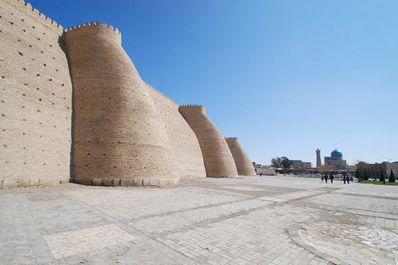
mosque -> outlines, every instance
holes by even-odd
[[[347,164],[346,160],[343,159],[343,153],[340,151],[336,149],[332,151],[329,157],[327,156],[324,157],[324,165],[322,165],[321,161],[321,157],[320,150],[318,149],[316,150],[317,162],[317,168],[325,167],[328,170],[346,170],[348,165]]]

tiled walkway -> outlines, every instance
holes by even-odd
[[[324,184],[320,180],[283,176],[267,177],[246,177],[230,179],[204,179],[185,181],[178,187],[165,189],[149,188],[128,188],[90,187],[72,184],[53,188],[31,188],[0,191],[0,264],[398,264],[398,187],[355,184],[344,185],[340,182]]]

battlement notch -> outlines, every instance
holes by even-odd
[[[198,112],[205,113],[205,106],[201,105],[192,104],[194,105],[187,104],[189,105],[180,105],[179,107],[180,113],[181,111],[186,112]]]
[[[64,30],[64,34],[65,38],[82,38],[96,34],[105,36],[109,39],[113,39],[120,44],[121,44],[121,32],[115,27],[111,25],[99,22],[87,22],[89,23],[85,23],[78,25],[72,27]]]
[[[12,0],[8,1],[8,4],[14,5],[16,7],[20,10],[31,14],[32,16],[37,18],[42,21],[45,25],[58,29],[63,30],[63,29],[62,25],[61,25],[51,18],[45,15],[35,8],[29,3],[24,1],[25,0]]]

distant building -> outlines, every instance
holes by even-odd
[[[354,172],[355,172],[357,168],[356,165],[348,165],[348,171],[353,173]]]
[[[346,160],[343,160],[343,156],[342,152],[341,152],[336,149],[337,150],[332,151],[330,157],[324,157],[324,164],[326,169],[331,170],[346,170],[348,165],[347,164]]]
[[[294,169],[298,169],[303,168],[303,161],[301,160],[291,160],[292,164],[292,166]]]
[[[324,165],[322,165],[321,160],[321,151],[318,147],[318,149],[316,149],[316,168],[320,171],[337,171],[348,170],[348,166],[346,160],[343,159],[343,155],[342,152],[338,151],[337,149],[331,152],[331,154],[329,157],[325,156],[324,159]]]
[[[272,176],[276,175],[276,173],[275,169],[271,168],[261,167],[263,168],[256,168],[256,171],[257,175],[272,175]]]
[[[395,176],[398,176],[398,161],[396,162],[391,162],[373,163],[369,163],[361,162],[356,165],[357,169],[361,172],[359,173],[363,174],[365,170],[368,178],[379,178],[382,171],[385,175],[385,177],[387,177],[391,174],[391,170],[393,172]]]
[[[252,162],[255,169],[257,175],[276,175],[276,173],[275,169],[269,167],[261,164],[258,164],[254,162]]]
[[[301,160],[291,160],[292,162],[292,167],[295,169],[307,169],[312,167],[312,163],[310,162],[304,162]]]
[[[316,150],[316,166],[318,169],[321,168],[322,164],[321,159],[321,152],[319,148],[317,149]]]

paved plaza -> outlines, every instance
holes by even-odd
[[[222,179],[185,180],[176,188],[149,188],[95,187],[72,184],[48,188],[24,188],[0,191],[0,264],[206,264],[398,264],[398,187],[358,184],[345,185],[338,181],[326,184],[317,179],[282,176],[265,176]]]

